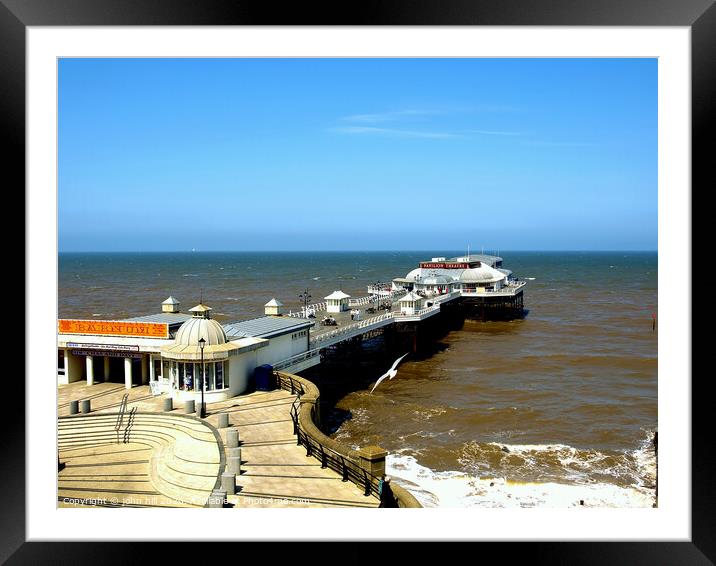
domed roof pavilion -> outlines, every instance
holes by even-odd
[[[173,360],[198,361],[202,359],[200,340],[204,339],[203,357],[204,361],[227,359],[230,351],[242,348],[242,344],[233,343],[229,341],[221,324],[210,317],[211,307],[200,304],[188,310],[192,314],[192,318],[183,323],[176,333],[175,340],[173,345],[162,348],[162,356]]]

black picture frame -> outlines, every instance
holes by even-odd
[[[6,145],[3,161],[7,188],[25,187],[25,43],[26,26],[223,25],[452,25],[675,26],[691,27],[692,45],[692,186],[702,186],[702,191],[714,186],[710,147],[716,100],[716,8],[711,0],[387,0],[334,3],[328,6],[317,3],[295,3],[278,7],[274,3],[218,0],[0,0],[0,117]],[[715,525],[716,492],[713,477],[716,460],[709,444],[714,430],[708,391],[710,372],[692,378],[692,542],[491,543],[502,553],[504,543],[511,546],[505,560],[570,564],[710,564],[716,559]],[[25,456],[24,403],[13,392],[14,413],[4,413],[2,477],[3,506],[0,521],[0,558],[9,564],[40,563],[119,563],[146,557],[146,545],[115,543],[28,543],[25,539]],[[204,546],[182,544],[181,557],[187,561],[193,551],[212,561],[231,560],[215,549],[209,557]],[[704,334],[692,333],[694,348]],[[672,379],[687,380],[692,376],[668,376]],[[247,549],[241,551],[241,559],[248,559]],[[690,302],[683,306],[692,312]]]

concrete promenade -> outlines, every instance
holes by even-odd
[[[344,482],[336,472],[322,468],[318,459],[306,456],[306,449],[296,444],[290,410],[296,396],[282,389],[269,392],[256,392],[217,403],[207,404],[207,422],[217,427],[220,413],[228,413],[230,426],[239,430],[242,466],[236,480],[238,493],[227,498],[236,508],[269,507],[378,507],[376,497],[365,497],[361,489],[351,482]],[[191,478],[181,477],[177,471],[169,483],[156,481],[156,460],[163,457],[162,453],[143,444],[133,444],[134,438],[127,444],[111,441],[93,446],[71,446],[74,432],[61,429],[60,459],[67,465],[58,475],[60,490],[58,498],[70,496],[88,500],[86,504],[94,505],[91,498],[117,500],[112,506],[140,505],[143,500],[150,506],[192,506],[181,498],[183,491],[175,486],[204,482],[186,490],[187,498],[193,494],[203,497],[213,468],[196,466]],[[153,397],[148,386],[135,387],[127,391],[122,383],[102,383],[91,386],[79,382],[58,387],[58,415],[68,415],[70,400],[91,399],[92,415],[117,412],[124,394],[129,393],[127,415],[134,406],[140,412],[161,412],[164,395]],[[182,405],[163,415],[184,414]],[[226,440],[227,429],[219,429],[222,441]],[[165,461],[166,468],[174,470],[177,465]],[[151,426],[145,417],[143,426],[148,432]],[[206,434],[202,450],[208,443]],[[69,505],[60,500],[59,505]]]

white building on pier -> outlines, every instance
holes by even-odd
[[[162,303],[162,313],[115,321],[93,320],[58,320],[58,385],[84,380],[89,385],[100,382],[123,382],[126,388],[149,384],[154,391],[169,393],[177,400],[196,399],[201,391],[202,359],[205,378],[205,398],[210,402],[227,399],[245,391],[255,368],[263,364],[271,364],[307,351],[309,347],[309,330],[315,323],[310,319],[281,316],[282,305],[276,300],[266,305],[267,316],[223,325],[211,317],[211,308],[201,303],[185,313],[178,312],[180,302],[171,297]]]

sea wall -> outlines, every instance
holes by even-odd
[[[354,450],[327,436],[319,429],[320,419],[320,392],[317,386],[303,377],[283,372],[275,372],[278,387],[299,394],[292,415],[294,419],[294,432],[298,437],[298,442],[306,447],[307,453],[321,460],[324,467],[329,467],[342,474],[344,481],[351,481],[365,490],[366,494],[378,495],[378,480],[385,470],[385,458],[388,452],[375,446]],[[391,487],[400,508],[418,508],[423,507],[410,492],[393,482]]]

